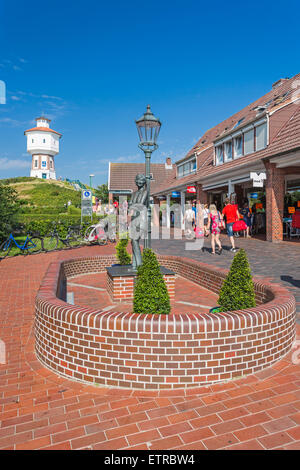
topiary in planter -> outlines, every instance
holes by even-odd
[[[128,238],[121,238],[117,244],[116,247],[116,252],[117,258],[120,264],[123,265],[127,265],[131,263],[131,257],[127,251],[126,248],[128,244]]]
[[[143,260],[142,265],[138,267],[136,282],[134,290],[133,311],[134,313],[157,314],[169,314],[171,309],[169,296],[166,285],[164,281],[162,273],[160,271],[160,267],[154,252],[150,249],[144,249],[142,259]]]
[[[219,294],[218,304],[222,309],[223,312],[243,309],[254,307],[256,306],[255,298],[254,285],[252,279],[250,267],[245,250],[240,249],[234,258],[229,272],[223,284]]]

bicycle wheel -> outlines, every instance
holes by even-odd
[[[65,241],[67,245],[71,248],[74,248],[79,246],[80,244],[80,236],[75,233],[71,232],[66,238]]]
[[[84,236],[84,241],[86,242],[93,243],[95,241],[96,231],[96,226],[94,225],[90,225],[86,230]]]
[[[12,243],[11,245],[10,240],[5,240],[0,246],[0,259],[3,259],[8,256],[11,249]]]
[[[29,238],[26,246],[25,249],[29,254],[35,254],[40,253],[43,249],[43,239],[40,237],[33,237]]]
[[[107,245],[108,241],[107,243],[107,237],[105,236],[100,235],[99,237],[98,235],[97,241],[99,245]]]
[[[51,234],[47,234],[43,239],[43,249],[47,252],[52,251],[56,249],[58,245],[58,237],[59,236]]]

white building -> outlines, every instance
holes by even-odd
[[[32,163],[30,175],[32,177],[47,179],[56,179],[54,156],[59,153],[59,139],[63,135],[49,128],[50,120],[44,117],[40,117],[36,119],[36,127],[27,130],[23,133],[27,136],[27,152],[32,155]]]

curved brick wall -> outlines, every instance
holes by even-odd
[[[141,315],[126,313],[103,312],[71,305],[62,300],[65,296],[66,279],[85,273],[102,272],[116,260],[113,256],[100,256],[51,263],[36,298],[36,353],[41,362],[47,367],[62,375],[75,380],[112,386],[146,389],[180,388],[204,385],[240,377],[264,369],[284,356],[290,349],[295,336],[295,298],[282,286],[255,280],[257,308],[220,314],[190,314],[162,316]],[[214,291],[218,291],[227,272],[190,259],[168,256],[159,256],[161,264],[173,270],[180,275]]]

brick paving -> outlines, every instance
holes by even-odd
[[[84,275],[74,277],[68,282],[67,287],[68,292],[73,292],[75,304],[97,308],[111,310],[115,312],[132,312],[132,301],[113,302],[106,290],[106,273],[99,273],[97,274]],[[175,299],[171,301],[171,314],[200,313],[207,313],[209,309],[217,305],[218,296],[194,283],[185,279],[181,276],[177,276],[176,283],[176,288]]]
[[[12,258],[0,262],[0,338],[6,343],[7,364],[0,364],[0,449],[146,449],[154,450],[165,449],[300,449],[300,366],[292,363],[290,354],[267,370],[228,383],[184,390],[138,391],[87,386],[60,377],[44,368],[35,357],[33,324],[34,318],[34,299],[42,278],[50,262],[64,258],[111,253],[113,249],[109,246],[81,248],[70,251]],[[240,240],[237,245],[246,245],[249,257],[254,274],[278,280],[287,286],[298,296],[300,279],[297,258],[300,253],[300,245],[274,245],[254,240]],[[164,252],[170,251],[229,268],[233,255],[225,249],[222,255],[214,258],[208,253],[187,252],[183,250],[184,241],[152,242],[157,251]],[[279,265],[282,278],[276,272]],[[300,339],[300,326],[296,333]]]

